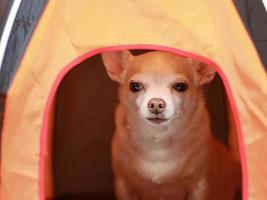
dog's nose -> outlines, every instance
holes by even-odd
[[[152,98],[148,103],[148,108],[151,113],[158,114],[162,113],[165,110],[166,104],[164,100],[160,98]]]

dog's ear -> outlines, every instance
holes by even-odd
[[[196,71],[196,75],[195,79],[197,84],[199,85],[203,85],[211,82],[214,78],[216,74],[216,71],[210,66],[209,65],[190,58],[189,59],[191,63],[193,63],[194,66]]]
[[[129,61],[133,56],[132,55],[129,50],[125,50],[123,51],[115,51],[105,52],[101,54],[104,65],[107,71],[109,76],[111,79],[120,83],[122,82],[122,76],[125,69],[126,68]]]

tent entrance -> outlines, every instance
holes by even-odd
[[[100,55],[95,55],[80,63],[74,67],[65,75],[58,88],[54,100],[51,127],[51,133],[48,137],[47,145],[51,156],[45,161],[46,171],[45,173],[46,181],[45,191],[47,196],[51,196],[49,192],[58,200],[77,199],[114,199],[114,191],[113,178],[111,164],[111,140],[114,129],[114,111],[118,101],[117,94],[116,83],[112,82],[109,78],[102,63]],[[232,151],[239,160],[236,125],[234,122],[231,107],[228,101],[224,85],[218,74],[213,82],[205,88],[205,96],[212,121],[212,128],[217,137],[226,145],[232,148]],[[143,53],[148,50],[136,50],[132,53],[137,54]]]
[[[113,191],[113,180],[112,176],[110,151],[111,139],[114,129],[114,111],[117,99],[116,85],[111,81],[106,73],[101,61],[100,56],[95,56],[78,65],[66,75],[61,83],[57,93],[55,108],[55,120],[53,146],[53,170],[54,188],[55,196],[61,197],[62,199],[74,197],[78,198],[95,199],[112,199]]]

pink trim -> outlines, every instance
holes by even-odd
[[[85,60],[95,55],[108,51],[118,51],[128,49],[130,50],[139,49],[155,50],[171,52],[181,56],[190,57],[200,61],[208,64],[214,68],[220,76],[224,84],[230,105],[232,109],[235,122],[237,126],[237,134],[239,145],[240,156],[242,171],[242,182],[243,200],[248,200],[248,180],[245,151],[243,140],[240,120],[235,100],[234,99],[230,85],[226,76],[220,67],[216,63],[205,57],[192,53],[181,50],[175,48],[167,47],[156,45],[146,45],[143,44],[139,45],[125,45],[99,48],[86,53],[76,58],[67,65],[62,70],[57,77],[53,84],[45,106],[42,126],[41,130],[40,147],[39,172],[39,200],[45,200],[45,168],[45,156],[47,151],[46,140],[47,142],[48,123],[49,113],[51,109],[54,98],[56,94],[58,88],[61,82],[67,73],[76,66]]]

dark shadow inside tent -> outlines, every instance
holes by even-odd
[[[111,81],[106,73],[99,56],[95,56],[81,63],[68,73],[62,82],[58,91],[57,96],[55,114],[55,127],[54,131],[53,160],[54,184],[55,195],[60,199],[85,199],[101,199],[112,199],[113,195],[113,183],[110,154],[111,143],[111,139],[114,129],[113,119],[117,96],[116,85]]]
[[[83,62],[71,70],[64,78],[58,90],[55,105],[55,117],[53,139],[53,171],[53,176],[55,199],[60,200],[72,200],[99,199],[103,200],[108,199],[115,199],[111,162],[111,140],[114,129],[114,113],[117,102],[117,84],[110,80],[101,61],[101,57],[97,55]],[[212,128],[217,137],[228,146],[228,117],[226,96],[223,84],[218,74],[211,84],[205,87],[205,97],[212,121]],[[145,51],[140,50],[132,52],[135,54],[145,53]]]

